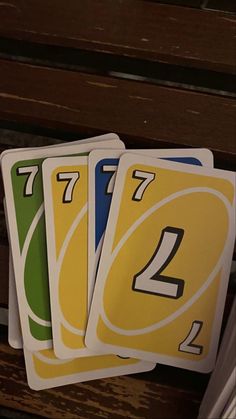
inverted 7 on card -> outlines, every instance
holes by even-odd
[[[128,374],[138,373],[151,370],[156,366],[152,363],[129,358],[122,358],[118,356],[112,355],[93,356],[85,358],[79,358],[68,360],[61,360],[56,357],[52,349],[35,352],[33,353],[25,349],[24,352],[27,376],[29,386],[34,390],[40,390],[69,384],[82,382],[101,378],[118,376]]]
[[[48,285],[44,212],[41,169],[43,159],[50,156],[90,152],[93,147],[115,147],[120,145],[120,141],[115,134],[103,136],[104,141],[97,142],[95,137],[93,142],[74,145],[67,145],[55,147],[48,147],[37,149],[4,153],[1,157],[1,161],[6,201],[7,212],[9,220],[9,228],[15,275],[22,331],[24,343],[27,347],[33,350],[44,349],[51,346],[51,324]]]
[[[89,251],[88,278],[89,283],[88,298],[90,303],[100,254],[110,206],[115,179],[116,172],[118,165],[120,156],[127,152],[132,152],[129,150],[94,150],[89,155],[89,226],[88,239]],[[213,156],[211,151],[206,149],[164,149],[160,150],[156,149],[141,149],[137,150],[132,150],[133,153],[176,161],[188,164],[201,165],[209,167],[213,167]]]
[[[85,341],[89,348],[120,354],[205,372],[211,370],[214,365],[226,293],[235,236],[235,173],[213,169],[184,165],[136,155],[126,154],[120,160],[103,246]]]
[[[88,157],[73,157],[48,159],[43,162],[43,178],[46,222],[49,277],[54,347],[54,351],[58,357],[64,359],[91,355],[91,351],[86,348],[84,342],[85,328],[87,323],[88,309],[87,305],[88,297],[88,276],[87,272],[88,256],[87,250],[88,206]]]

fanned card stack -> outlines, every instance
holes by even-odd
[[[11,253],[9,275],[9,344],[16,348],[23,347],[29,387],[36,390],[105,377],[135,373],[153,369],[157,362],[202,372],[209,372],[214,368],[235,238],[235,173],[214,169],[212,153],[206,149],[127,150],[116,134],[107,134],[102,136],[56,146],[7,150],[0,155],[5,194],[5,207]]]
[[[209,382],[208,386],[201,404],[198,419],[213,419],[217,418],[228,419],[236,419],[236,321],[235,323],[236,315],[236,295],[233,302],[221,345],[215,368]]]

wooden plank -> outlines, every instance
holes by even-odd
[[[89,419],[99,417],[117,419],[129,417],[133,419],[146,418],[153,419],[173,417],[177,419],[189,417],[193,419],[197,417],[198,408],[205,388],[204,380],[201,379],[200,374],[183,371],[174,368],[162,367],[159,375],[157,368],[154,372],[130,376],[110,378],[73,385],[65,386],[54,389],[37,392],[30,390],[27,384],[22,351],[15,351],[7,345],[2,326],[0,336],[0,405],[43,416],[49,418],[78,418]],[[175,384],[179,374],[178,386]]]
[[[198,93],[131,81],[36,66],[0,60],[0,119],[5,121],[26,123],[34,126],[71,132],[81,135],[86,133],[90,135],[114,131],[119,134],[128,147],[162,147],[171,146],[206,147],[212,149],[219,164],[224,167],[235,165],[236,145],[235,140],[236,118],[236,104],[235,100],[217,96]]]
[[[216,12],[212,13],[207,11],[137,0],[123,0],[115,2],[108,0],[69,0],[65,2],[61,0],[28,0],[20,2],[16,0],[9,2],[1,2],[0,36],[11,39],[20,40],[41,44],[73,48],[131,57],[203,69],[218,71],[235,74],[235,36],[236,21],[235,17]]]

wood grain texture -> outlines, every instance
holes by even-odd
[[[6,337],[3,326],[0,330],[1,335],[0,342],[0,405],[17,409],[50,418],[79,418],[88,419],[95,418],[114,419],[125,418],[140,419],[146,418],[150,419],[177,418],[196,418],[199,406],[205,387],[200,388],[194,384],[194,376],[197,383],[199,374],[190,372],[188,380],[188,373],[174,368],[162,367],[159,379],[158,376],[158,367],[154,372],[136,375],[103,379],[74,385],[70,385],[48,390],[37,392],[30,390],[27,384],[22,352],[11,349],[6,342]],[[179,370],[179,382],[176,386],[176,378]],[[168,385],[164,381],[168,379]],[[187,380],[189,387],[185,385]]]
[[[179,65],[224,72],[235,73],[235,35],[236,21],[235,17],[216,12],[212,13],[207,11],[137,0],[122,0],[118,1],[104,0],[69,0],[65,2],[61,0],[11,0],[0,3],[1,14],[0,27],[0,36],[11,39],[22,40],[40,44],[51,45],[102,52],[119,56],[126,56]]]
[[[15,121],[52,129],[62,130],[81,135],[88,131],[90,135],[108,132],[117,132],[129,147],[166,147],[171,146],[206,147],[211,149],[219,160],[230,162],[235,164],[236,146],[235,138],[236,122],[236,103],[233,99],[164,87],[138,82],[85,74],[71,71],[60,70],[1,60],[0,65],[0,119],[11,122]]]

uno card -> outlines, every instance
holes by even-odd
[[[208,373],[213,368],[216,354],[229,274],[235,235],[235,173],[166,161],[127,153],[120,158],[96,282],[85,340],[87,346],[92,349],[176,366]]]
[[[99,259],[105,230],[111,201],[117,167],[119,162],[119,157],[123,154],[132,150],[93,150],[89,155],[89,218],[88,222],[89,226],[88,235],[88,275],[89,287],[88,291],[89,305],[91,300]],[[207,149],[164,149],[160,150],[156,149],[138,149],[131,152],[144,155],[171,160],[188,164],[201,165],[209,167],[213,167],[213,155],[211,151]]]
[[[213,372],[210,378],[207,389],[202,400],[198,418],[214,418],[223,417],[222,412],[229,400],[231,394],[235,394],[236,362],[236,354],[235,350],[236,344],[236,325],[235,321],[236,313],[236,296],[234,299],[224,332],[217,358],[217,361]]]
[[[45,349],[52,346],[51,320],[49,299],[45,228],[41,167],[43,160],[47,157],[57,155],[68,155],[78,153],[86,153],[95,147],[101,148],[108,147],[120,147],[122,143],[114,133],[102,136],[104,141],[97,141],[95,137],[93,143],[91,138],[88,143],[55,146],[29,150],[5,152],[1,157],[1,163],[9,223],[10,241],[12,252],[20,316],[22,333],[25,346],[32,350]]]
[[[79,358],[68,360],[61,360],[56,357],[52,349],[32,353],[26,349],[24,349],[25,360],[28,383],[31,389],[36,390],[40,390],[74,383],[78,383],[90,380],[98,379],[142,372],[152,370],[156,365],[152,363],[129,358],[123,358],[113,355],[96,356],[84,358]]]
[[[43,177],[47,240],[48,263],[53,335],[55,353],[58,358],[63,359],[86,356],[94,354],[84,346],[85,329],[87,322],[88,311],[87,304],[88,283],[87,266],[88,262],[87,245],[88,189],[88,157],[77,156],[64,158],[54,158],[45,160],[43,164]]]

